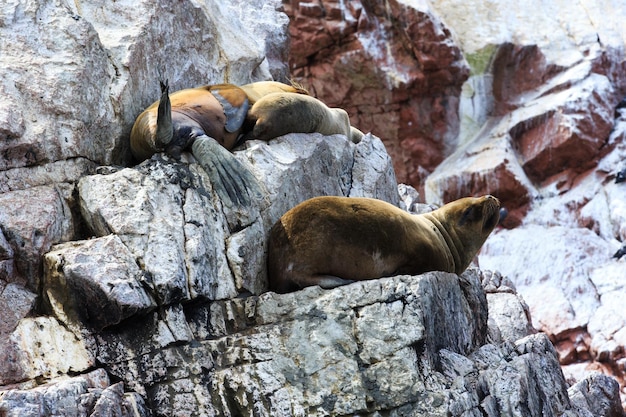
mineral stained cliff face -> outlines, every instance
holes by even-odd
[[[470,69],[449,29],[426,2],[387,1],[341,1],[327,0],[311,2],[290,0],[282,2],[290,19],[291,50],[289,62],[293,77],[330,105],[345,108],[349,113],[353,124],[382,138],[393,160],[398,180],[419,187],[426,177],[456,147],[460,122],[457,110],[462,86],[469,75]]]
[[[586,7],[555,2],[482,4],[477,2],[351,1],[282,2],[261,0],[139,2],[122,0],[108,3],[47,1],[0,4],[0,242],[0,416],[323,415],[333,414],[622,416],[618,387],[613,379],[584,370],[583,360],[619,378],[624,349],[621,262],[609,258],[626,236],[623,184],[613,184],[612,176],[626,156],[622,109],[614,110],[624,94],[624,5],[598,1]],[[509,209],[508,223],[488,240],[478,260],[480,267],[460,276],[439,273],[382,279],[324,292],[317,288],[280,296],[265,292],[265,239],[268,228],[283,212],[306,198],[322,194],[376,197],[399,205],[396,172],[402,182],[412,182],[430,204],[470,194],[495,193]],[[356,146],[340,136],[290,135],[269,143],[251,142],[234,152],[264,187],[265,197],[246,210],[223,204],[216,198],[205,173],[188,154],[177,162],[160,155],[133,167],[128,150],[128,133],[136,115],[158,96],[158,79],[168,79],[173,89],[220,82],[243,83],[267,79],[285,80],[292,75],[328,104],[349,109],[355,126],[371,132]],[[558,363],[570,363],[565,375],[580,382],[568,388]],[[409,188],[402,203],[413,207]],[[287,65],[290,33],[292,55]]]

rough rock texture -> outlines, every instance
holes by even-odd
[[[0,414],[7,417],[56,416],[87,416],[100,417],[111,416],[146,417],[150,415],[141,396],[134,393],[124,393],[122,382],[111,384],[107,374],[104,370],[100,369],[72,378],[67,378],[31,389],[15,389],[0,394]]]
[[[156,307],[199,298],[214,300],[230,298],[247,293],[259,294],[267,289],[265,260],[267,231],[284,212],[307,198],[318,195],[368,196],[399,204],[391,162],[379,139],[367,134],[357,146],[341,136],[291,134],[270,142],[247,142],[246,149],[236,152],[243,162],[249,164],[266,191],[266,198],[248,211],[231,209],[221,204],[211,188],[206,172],[196,163],[176,162],[157,156],[135,168],[127,168],[110,174],[83,177],[78,185],[80,208],[88,227],[98,238],[55,246],[46,256],[45,290],[51,305],[62,309],[70,305],[87,316],[93,326],[102,327],[113,325],[140,312],[147,313]],[[108,297],[123,304],[108,305]],[[65,299],[69,294],[74,294],[74,300]]]
[[[290,32],[298,46],[291,54],[290,63],[295,75],[322,98],[348,107],[354,124],[366,131],[371,129],[386,143],[401,181],[410,181],[421,193],[420,203],[443,203],[465,195],[491,193],[502,199],[508,214],[503,226],[517,230],[500,230],[487,243],[479,260],[482,267],[498,270],[515,283],[529,305],[534,325],[552,338],[571,379],[583,378],[586,368],[615,374],[625,387],[626,340],[623,330],[626,319],[620,304],[624,261],[610,258],[626,240],[624,184],[613,184],[615,173],[625,168],[624,132],[626,128],[623,99],[626,94],[625,26],[626,8],[622,1],[596,0],[575,3],[558,0],[521,2],[451,1],[290,1],[285,6],[291,20]],[[400,80],[402,91],[411,91],[411,100],[428,100],[429,111],[413,102],[406,106],[390,81],[390,91],[373,91],[371,85],[381,86],[384,80]],[[349,107],[362,94],[368,94],[366,102],[385,103],[373,109]],[[428,67],[455,76],[443,84]],[[429,88],[413,92],[412,85],[439,86],[438,93]],[[378,115],[380,109],[392,119],[392,126]],[[419,36],[403,36],[411,31],[419,26]],[[425,134],[436,124],[436,134]],[[423,110],[411,114],[405,107]],[[452,99],[435,101],[448,94]],[[463,81],[460,96],[457,82]],[[426,66],[425,56],[433,58]],[[404,157],[411,150],[410,161]]]
[[[288,74],[286,62],[288,17],[276,11],[277,2],[257,1],[153,2],[149,1],[67,2],[62,0],[28,1],[14,0],[0,4],[0,96],[0,217],[0,306],[6,306],[12,294],[17,294],[9,311],[0,313],[0,335],[8,334],[33,306],[33,299],[41,291],[42,256],[55,244],[86,236],[75,198],[75,183],[84,175],[94,173],[99,164],[121,164],[129,162],[128,133],[137,114],[158,97],[158,79],[168,79],[173,89],[203,84],[224,82],[243,83],[263,79],[285,80]],[[254,10],[257,25],[249,25],[250,10]]]
[[[622,368],[624,339],[618,262],[607,259],[625,237],[623,189],[611,177],[626,155],[623,146],[624,123],[617,124],[607,142],[601,139],[613,126],[613,109],[624,93],[623,38],[623,4],[597,1],[587,6],[546,2],[540,4],[394,1],[287,2],[284,7],[292,18],[293,52],[303,52],[311,66],[294,65],[294,73],[321,98],[351,110],[354,124],[383,137],[400,175],[422,189],[425,176],[446,157],[427,188],[429,204],[470,192],[496,192],[509,207],[509,227],[527,221],[519,230],[498,232],[479,261],[506,274],[471,271],[460,277],[437,273],[372,281],[325,292],[315,288],[288,295],[265,294],[265,235],[270,224],[297,202],[318,194],[373,196],[422,212],[414,190],[404,186],[400,203],[390,159],[379,138],[369,135],[357,146],[339,136],[291,135],[267,144],[252,141],[234,153],[263,183],[266,196],[246,211],[217,201],[205,173],[188,154],[176,162],[159,155],[132,169],[127,136],[135,116],[158,96],[158,79],[168,79],[173,89],[211,83],[287,79],[288,21],[277,0],[127,1],[10,0],[0,4],[0,307],[0,416],[290,415],[516,415],[621,416],[616,382],[602,375],[568,372],[580,381],[568,389],[549,338],[533,329],[528,315],[555,342],[562,362],[596,358],[599,369],[615,372]],[[557,301],[547,318],[564,306],[573,325],[540,319],[537,299],[511,266],[528,269],[508,256],[517,253],[523,260],[536,259],[534,281],[542,280],[550,270],[591,279],[546,285]],[[545,259],[535,253],[547,240],[533,240],[547,229],[549,238],[568,239],[565,251],[543,249]],[[512,282],[529,295],[527,308]]]

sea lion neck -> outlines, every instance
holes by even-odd
[[[457,271],[463,267],[463,261],[456,246],[455,241],[456,236],[451,236],[449,232],[444,225],[439,219],[436,212],[432,212],[423,214],[424,218],[430,221],[445,241],[450,253],[453,266],[452,270],[446,272],[451,272],[460,273]]]

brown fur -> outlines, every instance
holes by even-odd
[[[316,132],[325,135],[342,134],[355,143],[359,142],[363,135],[358,129],[351,127],[349,117],[345,110],[338,108],[329,108],[321,101],[311,96],[286,92],[277,92],[279,93],[268,94],[259,99],[252,107],[249,112],[249,119],[253,121],[254,125],[252,133],[252,138],[266,141],[289,133],[312,133]]]
[[[268,94],[280,92],[285,92],[309,95],[309,93],[305,88],[298,84],[292,82],[291,85],[284,84],[279,82],[271,81],[262,81],[244,85],[240,87],[246,94],[250,102],[250,105],[254,105],[257,101]]]
[[[173,126],[173,136],[169,143],[158,143],[157,136],[157,114],[160,101],[156,101],[141,113],[137,118],[131,132],[130,139],[131,150],[136,160],[144,160],[156,153],[175,147],[177,152],[190,148],[194,137],[189,137],[188,132],[192,129],[214,139],[228,150],[232,149],[237,143],[238,138],[245,126],[243,124],[248,107],[265,95],[278,92],[307,93],[302,88],[271,81],[264,81],[248,84],[240,87],[230,84],[218,84],[186,89],[169,94]],[[226,126],[230,115],[235,115],[244,105],[246,110],[237,129],[226,130]],[[213,93],[217,93],[223,97],[224,101],[220,103]]]
[[[460,274],[467,268],[490,233],[498,223],[500,202],[493,196],[484,196],[479,198],[466,198],[454,201],[430,213],[419,215],[412,215],[388,203],[376,199],[336,197],[319,197],[308,200],[285,213],[270,231],[268,262],[270,290],[281,292],[293,291],[307,286],[316,285],[329,288],[355,281],[402,274],[417,275],[428,271],[439,270]]]

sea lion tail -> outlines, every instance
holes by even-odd
[[[157,124],[155,144],[158,149],[164,149],[169,145],[173,137],[173,129],[171,109],[171,104],[169,96],[169,84],[167,79],[165,82],[160,81],[161,91],[161,97],[159,103],[157,117]]]

